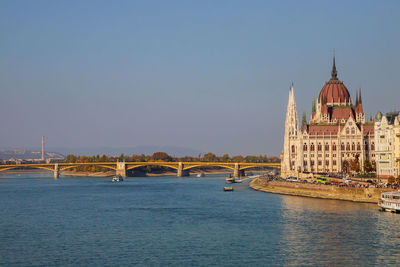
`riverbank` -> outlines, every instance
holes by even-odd
[[[255,190],[260,191],[279,194],[299,196],[326,199],[343,200],[348,201],[370,203],[377,203],[382,192],[393,191],[391,188],[378,188],[372,187],[368,188],[346,187],[342,187],[327,185],[323,185],[303,183],[286,182],[276,181],[264,181],[257,178],[249,183],[249,187]]]

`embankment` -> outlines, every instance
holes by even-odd
[[[328,199],[343,200],[356,202],[377,203],[379,199],[381,192],[390,191],[394,191],[393,189],[387,188],[378,188],[372,187],[368,188],[346,187],[339,187],[337,186],[300,183],[272,181],[267,182],[259,179],[255,179],[249,183],[249,187],[255,190],[266,192],[289,195]]]

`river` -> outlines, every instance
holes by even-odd
[[[261,266],[370,265],[398,265],[400,261],[400,215],[379,212],[377,205],[279,195],[250,190],[245,184],[235,185],[235,192],[223,192],[224,180],[220,175],[198,178],[155,177],[147,178],[128,178],[122,183],[112,183],[110,178],[80,178],[62,177],[56,180],[46,174],[32,174],[0,175],[0,266],[116,266],[167,266],[195,266]]]

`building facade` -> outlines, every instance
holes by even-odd
[[[373,122],[366,123],[362,103],[361,90],[357,91],[355,103],[353,101],[347,88],[337,77],[337,72],[335,62],[334,57],[331,75],[331,79],[324,85],[319,94],[317,101],[313,101],[311,117],[309,121],[303,116],[301,127],[299,125],[293,86],[290,89],[285,123],[284,146],[281,156],[281,177],[297,176],[303,173],[307,174],[312,173],[340,173],[348,170],[350,162],[356,162],[360,169],[363,170],[365,161],[375,161],[375,152],[374,127]]]
[[[384,115],[379,111],[376,116],[375,129],[376,158],[377,176],[380,178],[399,177],[400,173],[400,125],[400,121],[399,112],[394,112],[388,113]]]

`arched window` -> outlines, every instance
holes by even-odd
[[[355,145],[353,141],[351,148],[351,150],[355,151],[353,150],[355,150]]]
[[[360,151],[361,149],[360,143],[358,141],[357,146],[357,150]]]
[[[342,151],[345,150],[345,146],[343,142],[341,144],[341,149]]]
[[[333,151],[336,151],[336,145],[337,144],[333,143],[332,148]]]
[[[349,128],[346,128],[346,135],[350,134],[349,133]]]
[[[295,147],[296,146],[292,145],[292,153],[295,153]]]
[[[353,134],[355,134],[355,129],[353,127],[351,130],[351,134],[355,135]]]
[[[327,142],[325,145],[325,151],[329,151],[329,144]]]
[[[375,149],[374,142],[372,142],[371,145],[371,150],[374,150]]]
[[[305,142],[303,146],[303,151],[307,151],[307,144]]]
[[[314,143],[311,143],[310,150],[313,151],[315,150]]]
[[[346,150],[349,151],[350,149],[350,144],[348,142],[346,145]]]
[[[321,152],[322,148],[321,142],[320,144],[319,142],[317,148],[319,152],[320,150]]]

